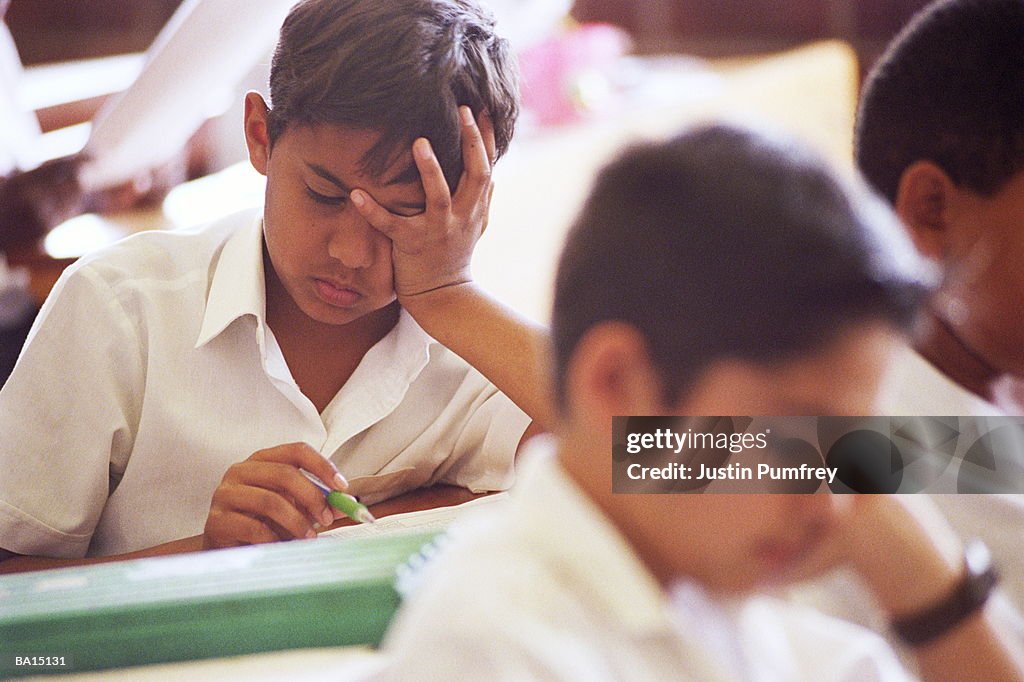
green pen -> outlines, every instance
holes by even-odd
[[[368,509],[352,495],[338,491],[329,491],[326,497],[328,504],[336,509],[340,510],[353,520],[359,523],[373,523],[376,519]]]
[[[340,511],[353,520],[359,523],[374,523],[376,519],[369,510],[352,495],[331,489],[311,474],[303,470],[303,474],[325,495],[327,503],[332,507]]]

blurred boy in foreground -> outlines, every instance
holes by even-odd
[[[835,566],[852,566],[910,642],[925,680],[1021,679],[1020,661],[985,613],[991,573],[965,565],[962,543],[923,497],[900,500],[892,496],[612,494],[612,417],[618,415],[856,415],[872,413],[878,385],[928,284],[928,272],[917,258],[896,257],[907,246],[890,212],[865,192],[843,186],[817,161],[784,144],[725,127],[710,127],[628,151],[602,173],[565,247],[557,278],[553,325],[560,416],[556,442],[537,446],[508,508],[465,529],[427,570],[387,640],[395,679],[743,679],[830,680],[908,679],[889,646],[876,634],[779,601],[750,595],[761,586],[789,583]],[[940,620],[923,615],[941,604],[952,609]],[[966,606],[955,598],[976,594]]]

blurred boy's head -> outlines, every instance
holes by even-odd
[[[611,417],[617,415],[817,415],[870,413],[877,388],[899,336],[928,287],[929,274],[886,207],[862,188],[844,186],[822,163],[790,145],[733,128],[716,126],[692,131],[665,143],[641,145],[626,152],[602,172],[568,239],[558,271],[552,324],[562,416],[562,457],[568,470],[622,529],[657,576],[667,581],[683,573],[721,589],[747,589],[770,575],[780,576],[797,565],[827,523],[828,496],[656,495],[611,495]]]
[[[516,72],[507,42],[493,33],[493,19],[473,0],[302,0],[291,10],[282,27],[270,74],[271,107],[254,91],[246,96],[245,130],[251,164],[268,178],[263,223],[269,267],[267,271],[268,303],[293,301],[308,318],[337,327],[361,319],[371,325],[374,311],[382,321],[395,311],[386,308],[395,300],[390,240],[372,228],[349,201],[350,190],[360,188],[393,213],[411,215],[424,211],[425,193],[411,154],[413,140],[427,137],[452,191],[463,168],[458,105],[467,105],[478,118],[486,115],[493,124],[497,157],[508,148],[518,110]]]
[[[1018,313],[1024,294],[1024,27],[1024,0],[940,0],[920,12],[892,43],[866,80],[857,119],[855,142],[857,163],[870,183],[890,201],[911,232],[918,250],[941,264],[945,281],[933,307],[941,323],[950,327],[963,344],[998,373],[1024,374],[1024,319]]]

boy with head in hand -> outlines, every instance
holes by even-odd
[[[487,218],[491,164],[507,149],[518,110],[515,74],[507,43],[495,35],[490,15],[469,0],[302,0],[285,20],[271,69],[269,102],[256,92],[246,95],[244,128],[251,164],[267,178],[265,205],[259,215],[241,214],[193,232],[140,234],[81,260],[65,272],[40,314],[13,374],[0,393],[0,465],[7,473],[0,480],[0,570],[15,570],[314,536],[336,516],[306,472],[371,504],[429,485],[452,484],[434,503],[509,486],[515,453],[529,423],[530,398],[517,398],[522,372],[507,371],[531,346],[490,344],[487,324],[501,328],[509,316],[472,286],[467,264]],[[371,206],[386,213],[385,227],[416,239],[393,241],[360,213]]]

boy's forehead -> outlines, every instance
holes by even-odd
[[[295,126],[286,131],[292,150],[308,165],[327,171],[336,177],[352,181],[371,181],[376,185],[387,186],[419,183],[420,177],[412,157],[411,146],[398,143],[393,148],[384,150],[387,163],[382,172],[377,172],[371,160],[371,154],[384,135],[384,131],[331,123],[315,123]]]

